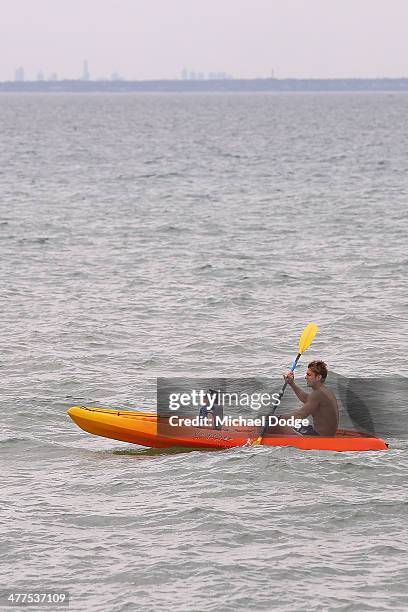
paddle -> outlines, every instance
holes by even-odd
[[[309,323],[305,328],[302,333],[299,342],[299,352],[292,365],[290,371],[294,371],[301,356],[308,348],[310,346],[318,331],[317,325],[313,323]],[[272,411],[267,415],[266,419],[266,423],[261,432],[258,438],[254,441],[253,445],[257,445],[261,444],[263,438],[269,426],[269,417],[273,415],[276,409],[279,404],[277,403],[274,407]],[[288,383],[286,379],[284,384],[279,394],[279,400],[281,400],[283,396]]]

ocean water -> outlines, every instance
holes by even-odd
[[[0,95],[0,240],[1,340],[0,383],[2,488],[0,497],[1,589],[70,591],[70,610],[115,611],[350,610],[406,610],[408,606],[407,466],[408,443],[405,432],[388,439],[390,451],[366,453],[303,452],[288,448],[241,448],[215,452],[164,452],[94,437],[78,429],[65,413],[73,403],[147,410],[155,406],[156,376],[277,376],[293,362],[301,329],[312,320],[321,328],[306,358],[324,358],[331,370],[346,376],[389,377],[407,377],[407,295],[408,97],[404,94]],[[397,384],[388,409],[394,427],[406,421],[403,386]]]

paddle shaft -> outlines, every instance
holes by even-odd
[[[274,415],[276,409],[280,403],[285,391],[288,383],[286,379],[278,396],[279,398],[279,403],[274,405],[273,409],[267,416],[267,422],[263,428],[259,437],[258,438],[259,443],[264,436],[269,427],[269,417]],[[296,368],[297,364],[301,356],[299,352],[290,369],[292,373]]]

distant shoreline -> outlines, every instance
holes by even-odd
[[[137,93],[141,92],[160,93],[207,93],[215,92],[219,93],[272,92],[408,92],[408,78],[398,78],[364,79],[277,79],[273,78],[261,79],[191,80],[99,81],[67,80],[55,81],[18,81],[0,82],[0,93],[65,93]]]

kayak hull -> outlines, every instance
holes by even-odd
[[[242,427],[225,427],[221,432],[209,428],[189,427],[178,427],[177,436],[174,435],[174,429],[164,420],[160,421],[155,413],[135,412],[78,406],[73,406],[68,411],[69,417],[82,429],[88,433],[129,443],[155,448],[169,448],[177,446],[201,449],[219,449],[243,446],[254,441],[254,429]],[[288,446],[306,450],[355,451],[369,451],[386,450],[387,446],[383,439],[350,430],[340,429],[334,437],[310,436],[284,436],[277,434],[267,434],[262,440],[262,445],[283,447]]]

